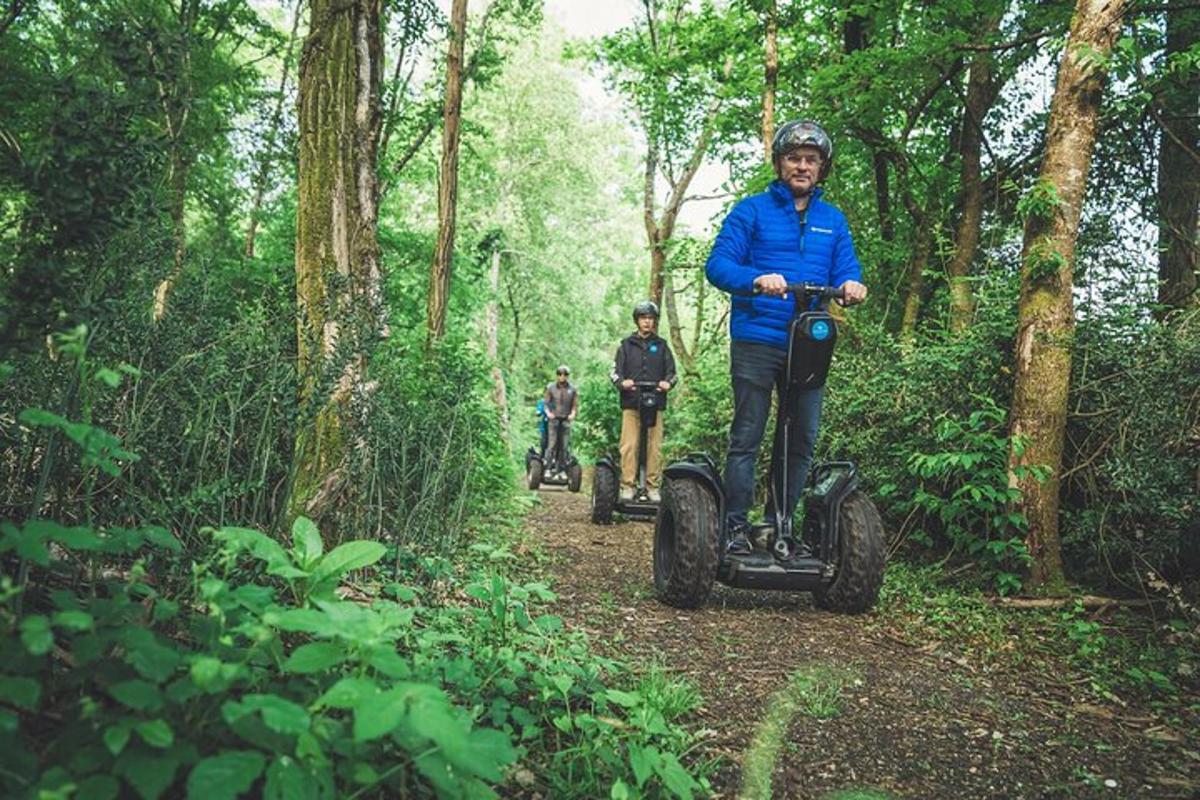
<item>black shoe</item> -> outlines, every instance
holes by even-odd
[[[731,555],[750,555],[753,551],[753,547],[747,536],[749,530],[748,526],[740,526],[730,531],[731,537],[727,545],[727,553]]]

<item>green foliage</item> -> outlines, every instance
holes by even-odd
[[[962,550],[980,566],[984,573],[993,579],[1000,594],[1014,593],[1021,588],[1020,574],[1031,559],[1023,539],[1027,524],[1022,514],[1015,510],[1021,492],[1009,483],[1008,456],[1021,445],[1003,434],[1007,414],[988,397],[976,397],[979,407],[963,421],[943,417],[935,426],[934,435],[939,451],[930,453],[913,452],[909,458],[909,469],[920,480],[909,502],[911,507],[937,519],[954,552]],[[1018,480],[1031,476],[1044,481],[1048,470],[1035,467],[1017,467],[1014,471]],[[933,543],[927,533],[920,531],[913,535],[929,546]],[[884,486],[880,491],[886,493],[895,487]]]

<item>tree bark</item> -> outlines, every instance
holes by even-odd
[[[693,372],[694,363],[693,354],[689,349],[683,337],[682,330],[677,308],[677,301],[672,273],[668,270],[664,276],[665,305],[668,323],[669,335],[675,355],[683,367],[685,373],[689,374]]]
[[[428,340],[431,344],[441,339],[444,333],[451,282],[453,249],[455,236],[459,138],[463,82],[463,62],[467,9],[467,0],[453,0],[446,72],[446,88],[443,115],[442,153],[439,182],[438,205],[439,226],[430,276],[427,307],[427,328]]]
[[[762,107],[762,132],[765,162],[772,164],[772,143],[775,127],[775,104],[778,70],[777,27],[777,0],[766,0],[765,19],[765,39],[764,84]]]
[[[272,166],[275,156],[274,152],[276,140],[283,120],[283,111],[293,52],[304,0],[296,0],[291,29],[283,59],[282,72],[274,107],[268,126],[253,185],[253,197],[250,210],[244,248],[244,253],[247,258],[253,258],[255,242],[261,208]]]
[[[927,268],[932,247],[933,237],[932,227],[923,218],[919,223],[914,220],[916,231],[913,255],[909,263],[906,295],[899,336],[902,345],[906,350],[912,347],[915,336],[916,325],[919,317],[924,287],[924,275]]]
[[[1022,281],[1015,355],[1015,380],[1010,430],[1014,441],[1009,457],[1010,483],[1022,492],[1019,505],[1028,522],[1026,541],[1031,557],[1030,589],[1055,596],[1066,591],[1058,526],[1059,495],[1074,325],[1072,297],[1072,273],[1078,227],[1095,140],[1105,74],[1103,61],[1111,50],[1126,6],[1125,0],[1078,0],[1058,75],[1047,128],[1046,151],[1037,188],[1040,198],[1027,216],[1022,249]],[[1040,481],[1034,470],[1046,472]]]
[[[507,443],[509,436],[509,415],[505,380],[500,366],[498,346],[499,312],[499,285],[501,262],[501,251],[497,248],[492,254],[489,275],[490,295],[486,310],[487,342],[487,353],[491,368],[493,387],[493,398],[498,410],[502,434]]]
[[[1167,309],[1187,307],[1197,302],[1197,269],[1200,264],[1200,250],[1197,243],[1198,213],[1200,206],[1200,123],[1200,71],[1183,69],[1164,75],[1161,85],[1159,118],[1163,129],[1160,140],[1158,181],[1159,231],[1158,302]],[[1172,0],[1167,15],[1166,58],[1170,58],[1191,49],[1200,39],[1200,10],[1179,0]]]
[[[986,50],[975,54],[970,65],[959,149],[961,160],[959,208],[960,212],[955,235],[955,250],[947,267],[950,295],[950,327],[952,332],[959,333],[967,330],[973,317],[975,303],[970,281],[970,269],[979,245],[983,212],[983,191],[981,173],[981,162],[983,142],[983,123],[997,93],[993,90],[992,55]],[[995,17],[987,21],[987,31],[998,28],[1000,20]]]
[[[299,153],[296,260],[299,395],[306,425],[297,435],[287,515],[289,521],[302,513],[316,520],[348,500],[350,457],[369,458],[361,431],[368,415],[373,387],[365,375],[371,351],[378,338],[386,333],[377,236],[378,188],[376,166],[381,117],[379,92],[381,61],[380,0],[310,0],[310,23],[299,70]]]

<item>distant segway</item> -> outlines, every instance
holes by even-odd
[[[647,443],[648,429],[657,423],[657,415],[663,401],[657,382],[645,381],[635,381],[633,389],[637,396],[637,407],[641,421],[638,442],[637,473],[633,500],[622,500],[619,495],[621,477],[618,462],[609,456],[602,457],[595,465],[593,479],[592,504],[592,521],[597,524],[612,524],[614,511],[630,517],[647,519],[654,518],[660,504],[650,499],[647,484]]]
[[[657,596],[668,605],[689,608],[701,605],[710,594],[714,580],[732,587],[812,592],[818,606],[843,613],[860,613],[874,606],[883,580],[884,550],[881,519],[872,501],[860,490],[856,466],[849,462],[828,462],[815,465],[803,501],[803,521],[798,532],[783,511],[785,500],[770,492],[776,523],[754,526],[752,541],[765,534],[768,548],[745,555],[727,554],[726,499],[720,476],[711,458],[699,453],[667,467],[653,545],[653,569]],[[777,434],[785,446],[771,485],[787,488],[786,444],[792,423],[788,400],[792,392],[824,386],[836,338],[837,326],[827,310],[828,300],[842,297],[841,289],[811,284],[788,285],[788,293],[795,293],[797,312],[790,323],[785,377],[777,410]],[[819,302],[816,310],[806,310],[813,298]]]
[[[564,444],[565,432],[560,428],[567,420],[552,417],[547,423],[551,426],[560,426],[555,438],[556,444],[552,452],[544,453],[531,447],[526,454],[527,483],[530,490],[537,490],[542,484],[565,486],[572,492],[579,492],[582,484],[582,467],[570,450],[569,446]]]

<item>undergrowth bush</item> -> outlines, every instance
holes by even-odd
[[[131,792],[142,798],[313,798],[407,796],[494,797],[493,787],[508,782],[561,796],[693,796],[703,785],[678,759],[691,740],[675,719],[695,706],[654,682],[634,683],[616,663],[592,656],[582,636],[565,633],[560,619],[537,611],[554,596],[544,584],[514,582],[496,567],[512,557],[494,546],[476,545],[476,568],[434,595],[419,587],[392,582],[373,568],[388,549],[380,542],[355,540],[326,552],[315,524],[301,517],[292,529],[290,549],[257,530],[232,527],[203,527],[204,554],[188,556],[173,533],[161,527],[69,526],[42,519],[0,523],[0,784],[6,797],[113,798]],[[117,472],[118,437],[85,423],[70,423],[86,471]],[[188,585],[175,590],[159,575],[178,575],[190,563]],[[351,571],[361,578],[349,591],[337,589]]]

